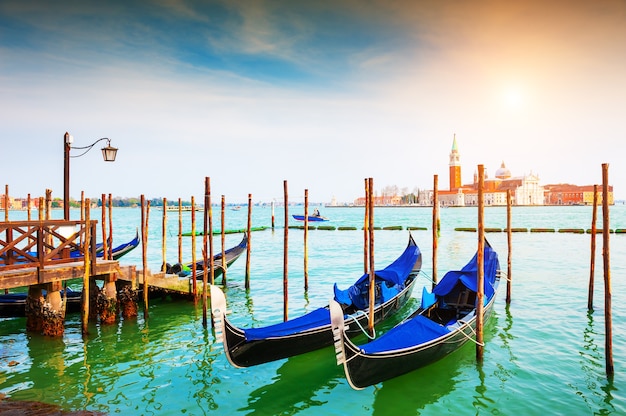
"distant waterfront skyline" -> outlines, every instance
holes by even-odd
[[[600,184],[602,163],[609,163],[609,179],[617,200],[626,199],[626,166],[620,158],[626,147],[626,129],[622,113],[626,105],[626,53],[626,4],[617,0],[529,2],[516,3],[494,0],[471,2],[382,1],[302,2],[275,1],[101,2],[90,0],[73,3],[7,0],[0,3],[0,136],[2,140],[0,185],[8,184],[12,196],[42,196],[49,187],[55,197],[63,197],[63,135],[67,130],[74,138],[74,146],[84,147],[106,136],[119,151],[115,163],[103,163],[98,148],[71,160],[71,198],[80,199],[81,190],[90,198],[104,193],[122,197],[202,198],[205,177],[210,177],[212,196],[225,195],[228,203],[246,202],[249,193],[255,202],[281,200],[286,179],[291,201],[302,202],[307,188],[310,200],[350,202],[363,195],[363,178],[374,178],[374,188],[431,189],[434,175],[447,178],[449,145],[455,133],[463,148],[464,184],[480,163],[491,175],[503,160],[512,172],[539,174],[542,183]]]

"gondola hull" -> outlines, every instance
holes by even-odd
[[[353,389],[361,389],[409,372],[438,360],[458,349],[475,336],[478,295],[477,254],[461,270],[449,271],[430,293],[424,288],[420,307],[402,322],[375,340],[362,345],[356,345],[348,337],[341,306],[335,301],[330,304],[332,328],[337,356],[337,364],[343,365],[347,380]],[[491,316],[500,280],[499,262],[496,252],[486,243],[484,257],[483,303],[482,311],[485,323]]]
[[[229,362],[236,367],[248,367],[298,355],[332,345],[333,339],[330,323],[291,335],[248,341],[243,331],[235,326],[226,318],[222,318],[224,326],[223,332],[225,339],[225,349]],[[404,306],[411,296],[416,280],[412,279],[402,293],[392,300],[375,308],[374,317],[375,323],[381,322],[393,315]],[[356,317],[347,318],[346,322],[349,326],[348,335],[354,335],[362,333],[361,328],[368,328],[367,310]],[[215,299],[212,286],[211,299]]]
[[[404,351],[395,351],[387,353],[373,354],[366,354],[356,345],[348,339],[344,339],[344,356],[342,361],[349,384],[355,389],[361,389],[410,372],[442,359],[463,346],[475,332],[476,326],[475,316],[470,322],[447,335],[415,348],[409,348]],[[492,313],[493,299],[484,309],[484,319],[486,323]]]
[[[217,333],[223,342],[228,361],[235,367],[247,367],[294,356],[332,345],[333,339],[331,328],[330,311],[328,305],[291,320],[266,327],[245,329],[236,327],[226,317],[226,300],[221,288],[211,285],[211,307]],[[421,269],[421,253],[411,236],[408,246],[400,257],[385,269],[376,271],[377,286],[381,284],[378,280],[386,273],[393,271],[401,285],[394,292],[377,297],[377,302],[374,308],[374,322],[376,323],[388,318],[404,306],[411,296],[416,281],[416,277]],[[359,305],[344,303],[341,310],[346,314],[346,321],[350,326],[348,334],[361,333],[361,328],[368,327],[368,309]],[[366,274],[349,289],[356,288],[365,277],[369,278]],[[345,292],[336,290],[336,296]]]

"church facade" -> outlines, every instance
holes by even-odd
[[[539,176],[535,173],[531,173],[513,177],[503,161],[499,169],[497,169],[493,178],[489,178],[486,170],[483,185],[483,199],[485,206],[507,206],[507,193],[510,192],[512,205],[525,206],[554,205],[589,205],[593,203],[593,186],[582,186],[563,184],[541,186]],[[474,206],[478,204],[478,173],[474,172],[473,183],[462,185],[460,155],[455,135],[449,157],[449,190],[438,190],[438,200],[441,206]],[[420,191],[418,199],[422,205],[432,205],[433,197],[433,191]],[[613,204],[613,189],[609,186],[609,204]],[[601,188],[598,198],[598,204],[602,202]]]

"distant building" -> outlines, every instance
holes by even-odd
[[[589,205],[593,203],[593,185],[581,186],[565,184],[541,186],[539,176],[533,173],[513,177],[503,161],[494,178],[490,179],[485,171],[483,194],[483,201],[486,206],[507,205],[507,192],[510,191],[513,205],[533,206],[538,205]],[[449,157],[450,190],[438,190],[438,199],[441,206],[472,206],[478,204],[478,175],[475,171],[473,183],[462,185],[460,155],[455,135]],[[419,200],[421,205],[432,205],[433,197],[432,191],[420,191]],[[614,204],[613,197],[613,188],[609,186],[609,204]],[[601,203],[601,194],[597,203]]]

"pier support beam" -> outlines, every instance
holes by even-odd
[[[122,281],[118,280],[117,282],[119,289],[118,295],[119,305],[121,312],[123,318],[132,318],[138,316],[138,292],[133,286],[130,282]]]
[[[42,288],[39,284],[35,286],[29,286],[28,293],[26,300],[25,310],[26,322],[26,328],[28,332],[41,333],[43,326],[43,307],[45,300],[42,294]]]
[[[64,331],[65,307],[61,296],[62,284],[61,280],[44,285],[47,292],[46,297],[46,301],[43,306],[43,311],[42,334],[51,337],[63,337]]]
[[[115,274],[110,274],[105,276],[102,290],[98,294],[98,311],[101,324],[110,324],[115,323],[118,313],[117,295],[116,286],[116,278]]]

